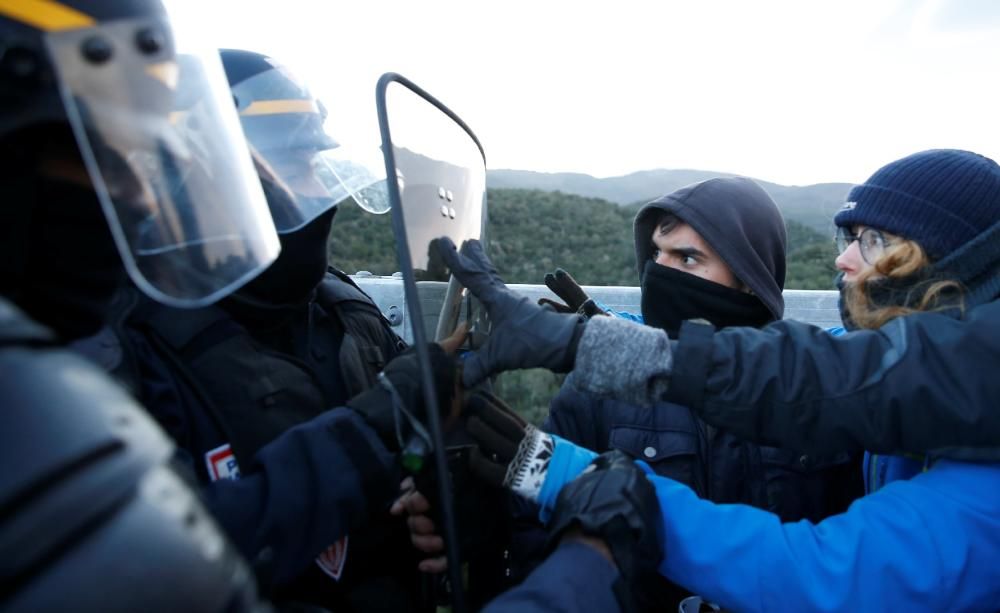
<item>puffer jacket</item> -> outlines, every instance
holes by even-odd
[[[589,449],[599,452],[618,449],[649,464],[656,473],[689,485],[700,497],[720,503],[744,503],[773,512],[784,521],[819,520],[845,510],[851,501],[863,494],[859,456],[843,453],[819,456],[794,450],[760,446],[740,439],[701,420],[687,407],[670,403],[658,403],[652,407],[638,407],[615,399],[598,397],[564,386],[552,403],[543,429]]]

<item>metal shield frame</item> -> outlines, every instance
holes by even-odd
[[[394,82],[400,84],[430,103],[462,128],[476,144],[485,163],[485,155],[480,141],[462,119],[431,95],[401,75],[387,72],[378,81],[376,91],[376,103],[386,170],[387,184],[398,260],[403,279],[406,304],[412,325],[413,339],[419,361],[425,406],[438,407],[438,400],[431,370],[423,319],[408,242],[401,194],[397,179],[397,166],[393,149],[386,104],[387,87]],[[453,601],[453,610],[461,613],[466,610],[465,605],[458,537],[451,499],[452,484],[448,469],[440,417],[436,410],[427,410],[427,420],[434,447],[433,451],[444,530],[444,536]]]

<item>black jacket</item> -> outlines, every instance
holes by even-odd
[[[1000,363],[1000,221],[973,242],[935,264],[936,271],[963,282],[966,312],[919,313],[895,319],[876,331],[865,330],[834,337],[815,327],[792,321],[779,321],[760,330],[726,329],[717,332],[707,326],[685,323],[676,346],[666,400],[686,404],[707,422],[753,440],[823,453],[855,448],[880,453],[926,453],[958,459],[1000,460],[1000,378],[997,374]]]
[[[201,481],[204,502],[239,549],[253,564],[263,587],[275,601],[304,600],[339,610],[407,610],[407,601],[419,586],[404,521],[387,517],[386,508],[398,489],[397,462],[359,415],[342,407],[347,399],[370,386],[379,370],[401,350],[401,343],[370,299],[338,274],[330,274],[318,288],[315,299],[287,310],[285,317],[262,313],[259,324],[252,317],[253,309],[241,310],[239,320],[218,306],[183,312],[141,299],[138,305],[120,304],[114,311],[127,319],[113,325],[120,348],[119,364],[105,364],[131,386],[150,412],[178,444],[180,454]],[[345,544],[330,565],[342,570],[333,581],[312,561],[333,543]]]
[[[834,338],[822,329],[798,322],[782,320],[761,330],[727,329],[716,332],[708,326],[685,323],[676,348],[676,366],[668,385],[667,399],[691,407],[707,422],[752,440],[795,447],[818,454],[858,448],[880,453],[928,453],[961,459],[1000,459],[1000,375],[1000,300],[971,309],[963,321],[944,314],[924,313],[896,319],[877,331],[859,331]]]

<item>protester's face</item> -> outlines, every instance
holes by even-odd
[[[861,253],[859,240],[853,240],[841,254],[836,258],[835,263],[837,269],[843,273],[843,280],[847,283],[852,283],[856,281],[860,275],[871,269],[872,265],[865,260]],[[867,227],[858,225],[850,228],[850,232],[855,236],[859,236]]]
[[[721,258],[692,227],[681,221],[664,233],[664,226],[659,226],[653,230],[652,242],[654,246],[653,259],[657,264],[685,272],[734,289],[740,288],[741,284]]]

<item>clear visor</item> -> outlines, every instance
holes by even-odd
[[[159,302],[178,307],[198,307],[217,301],[260,273],[277,257],[280,245],[232,103],[217,50],[194,37],[174,19],[125,19],[91,28],[48,34],[47,45],[58,74],[63,101],[91,179],[100,198],[126,268],[136,285]]]
[[[312,99],[304,88],[291,92],[289,82],[291,76],[277,68],[256,75],[237,84],[232,91],[238,105],[244,132],[252,147],[261,155],[278,179],[291,190],[295,197],[294,202],[270,203],[272,215],[278,232],[285,233],[295,231],[346,199],[351,198],[364,209],[373,213],[385,213],[389,208],[383,160],[380,150],[374,146],[348,146],[341,143],[330,133],[324,110],[316,100]]]

